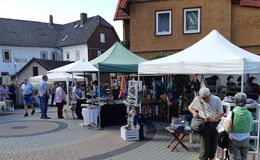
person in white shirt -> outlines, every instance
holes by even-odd
[[[66,102],[66,95],[64,91],[64,83],[60,83],[58,88],[56,89],[55,96],[55,101],[57,108],[58,118],[64,119],[62,118],[64,118],[62,112],[63,114],[62,110],[63,112],[63,106]]]
[[[223,116],[223,109],[221,101],[219,97],[212,95],[211,94],[209,89],[205,87],[202,87],[199,91],[199,96],[195,97],[189,107],[188,106],[190,112],[192,113],[193,117],[199,117],[203,119],[204,119],[205,124],[203,129],[199,133],[201,137],[200,148],[200,152],[199,159],[202,160],[213,160],[215,156],[217,145],[217,139],[218,133],[216,128],[218,124],[219,119]]]

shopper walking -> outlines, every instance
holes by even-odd
[[[230,142],[228,146],[229,153],[230,157],[231,160],[246,160],[247,158],[248,149],[249,145],[249,138],[253,123],[253,118],[251,112],[250,112],[244,107],[247,102],[247,97],[245,93],[240,92],[236,94],[234,98],[236,107],[230,112],[228,113],[227,120],[225,127],[226,132],[230,132],[229,135]]]
[[[63,106],[66,102],[66,95],[64,91],[64,83],[60,83],[58,88],[56,90],[55,96],[55,100],[57,108],[58,118],[64,118],[63,115],[63,111],[62,113],[63,109]]]
[[[35,113],[35,106],[31,104],[32,94],[34,89],[32,84],[27,81],[29,80],[25,78],[24,80],[23,78],[23,83],[21,87],[22,93],[24,104],[25,113],[24,115],[25,117],[28,116],[28,109],[30,105],[32,108],[31,116],[32,115]]]
[[[223,115],[223,109],[221,101],[219,97],[212,95],[211,94],[209,89],[205,87],[202,87],[199,91],[199,96],[195,97],[189,107],[189,111],[192,113],[193,117],[199,117],[204,119],[205,124],[204,128],[198,133],[201,135],[200,150],[199,160],[213,160],[215,156],[217,145],[217,139],[218,133],[216,129],[219,120]]]
[[[47,75],[43,75],[42,78],[42,79],[39,85],[39,90],[40,100],[41,114],[41,118],[44,119],[49,119],[51,118],[47,116],[48,105],[48,101],[50,96],[49,95],[49,90],[47,82],[48,78],[48,76]]]

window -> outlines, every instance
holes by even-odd
[[[52,56],[52,60],[57,60],[58,56],[56,52],[52,52],[51,54]]]
[[[70,54],[68,53],[66,53],[66,60],[69,61],[70,59]]]
[[[47,52],[44,51],[40,53],[40,55],[41,53],[40,58],[43,59],[47,60],[48,58]]]
[[[38,67],[33,67],[33,76],[38,76]]]
[[[10,74],[7,72],[1,72],[1,76],[8,76]]]
[[[100,34],[100,43],[105,43],[105,34],[101,33]]]
[[[102,54],[101,51],[97,51],[97,57],[101,55]]]
[[[79,60],[80,58],[80,53],[81,52],[77,51],[75,53],[76,60]]]
[[[200,8],[191,8],[189,9],[184,9],[184,33],[200,33]]]
[[[170,35],[172,33],[171,28],[172,22],[171,17],[172,17],[171,15],[172,11],[170,10],[166,11],[156,11],[156,35]]]
[[[4,50],[6,49],[2,50],[3,62],[11,62],[11,51],[9,50]]]

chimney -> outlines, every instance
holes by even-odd
[[[80,16],[80,25],[84,25],[84,24],[87,20],[87,13],[81,13]]]
[[[53,26],[53,16],[51,15],[49,15],[49,26],[53,27],[51,26]]]

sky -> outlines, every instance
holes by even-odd
[[[80,13],[87,13],[88,17],[99,15],[102,17],[112,25],[113,25],[120,39],[122,40],[123,36],[122,21],[114,21],[113,19],[118,0],[0,0],[0,17],[3,18],[19,19],[43,22],[49,22],[49,15],[53,15],[53,22],[59,24],[63,24],[78,20],[80,17]]]

